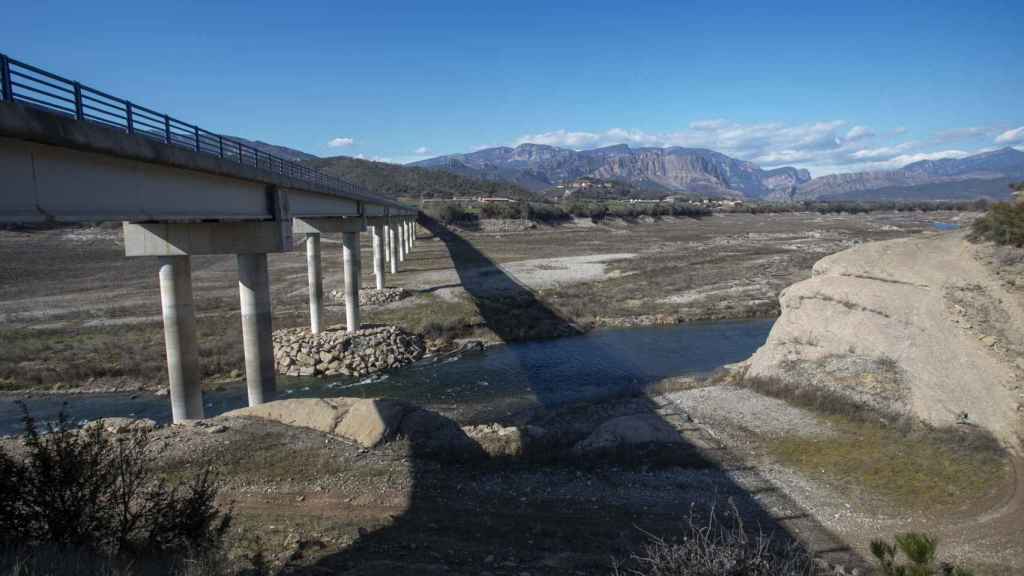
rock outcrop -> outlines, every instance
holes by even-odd
[[[441,415],[403,401],[388,399],[341,398],[281,400],[228,412],[221,417],[256,417],[315,430],[354,442],[365,448],[375,448],[400,439],[408,440],[412,450],[418,454],[463,459],[491,456],[509,456],[521,454],[525,442],[533,436],[516,428],[497,425],[484,425],[462,428],[454,421]]]
[[[393,326],[369,327],[349,335],[343,328],[332,327],[315,336],[306,328],[275,330],[273,337],[276,367],[279,373],[296,376],[328,376],[345,375],[358,377],[411,364],[422,357],[426,349],[422,337]]]
[[[1019,446],[1024,428],[1024,366],[1017,363],[1024,353],[1024,300],[999,280],[978,256],[987,247],[968,244],[962,231],[945,234],[867,244],[821,259],[814,267],[812,278],[785,289],[780,298],[782,312],[767,341],[746,363],[746,377],[769,377],[809,386],[820,386],[882,410],[904,414],[940,426],[969,422],[984,427],[1006,444]]]

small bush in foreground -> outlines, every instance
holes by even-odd
[[[1002,245],[1010,245],[1018,247],[1024,247],[1024,203],[1011,204],[1007,203],[1000,203],[992,206],[990,210],[982,217],[975,220],[972,224],[970,238],[975,241],[989,241]]]
[[[966,569],[943,563],[936,566],[935,560],[937,547],[937,541],[928,535],[917,533],[904,533],[896,536],[894,545],[880,539],[871,541],[871,551],[877,560],[884,576],[973,576],[972,572]],[[898,563],[900,553],[907,558],[907,562],[902,564]]]
[[[219,548],[231,518],[230,513],[221,512],[215,505],[217,490],[208,470],[182,486],[171,487],[152,473],[148,432],[139,430],[113,438],[98,427],[72,430],[63,412],[42,434],[26,409],[24,420],[27,454],[23,460],[0,453],[0,542],[11,548],[28,548],[40,546],[71,546],[114,558],[161,554],[195,554]]]
[[[759,531],[755,534],[749,533],[740,518],[735,506],[721,521],[713,508],[706,521],[699,521],[691,512],[682,542],[672,543],[654,537],[641,553],[628,560],[634,567],[627,569],[615,568],[615,575],[656,576],[809,576],[815,574],[816,567],[808,551],[797,543],[782,543]]]

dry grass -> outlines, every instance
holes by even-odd
[[[823,388],[774,379],[736,378],[735,383],[814,411],[830,424],[837,434],[826,438],[791,436],[767,441],[767,451],[781,462],[813,477],[820,477],[841,490],[856,489],[906,509],[916,511],[960,508],[990,494],[1008,479],[1009,463],[1006,451],[992,435],[979,428],[933,428],[904,415],[884,413]]]
[[[861,490],[907,510],[918,511],[947,510],[961,508],[989,495],[1006,480],[1009,471],[1006,453],[969,433],[919,430],[910,433],[879,423],[867,423],[840,416],[827,416],[827,420],[838,433],[835,437],[820,439],[801,437],[786,437],[769,441],[768,452],[784,464],[795,468],[808,475],[822,477],[838,488]]]

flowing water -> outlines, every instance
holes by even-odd
[[[523,409],[630,392],[672,376],[707,373],[727,364],[745,359],[764,343],[773,323],[769,320],[715,322],[653,327],[595,331],[579,337],[511,344],[440,361],[425,361],[372,379],[344,379],[282,378],[278,384],[283,398],[347,396],[400,398],[460,416],[465,422],[496,420]],[[39,419],[54,418],[63,405],[73,421],[119,416],[150,418],[165,424],[170,418],[169,399],[149,393],[109,393],[34,397],[24,400],[31,413]],[[206,416],[212,416],[246,405],[244,381],[229,390],[204,393]],[[0,401],[0,435],[20,432],[21,408],[14,401]]]

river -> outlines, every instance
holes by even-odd
[[[595,331],[578,337],[510,344],[440,361],[427,360],[373,379],[344,379],[280,378],[281,398],[348,396],[400,398],[435,408],[466,422],[484,422],[496,420],[525,409],[630,392],[669,377],[710,372],[722,366],[745,359],[764,343],[774,321],[764,320],[695,323],[664,327],[650,327]],[[33,415],[40,419],[54,418],[63,405],[73,422],[113,416],[147,417],[164,424],[170,420],[169,400],[147,392],[62,395],[40,395],[23,400]],[[213,416],[246,405],[244,382],[239,382],[236,389],[204,393],[206,416]],[[15,401],[0,401],[0,436],[21,431],[21,408]]]

